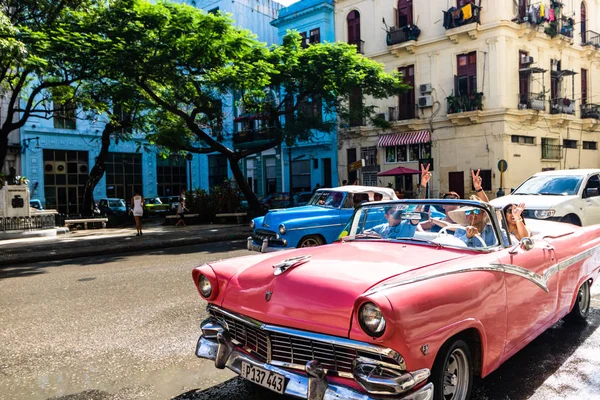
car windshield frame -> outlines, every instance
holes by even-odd
[[[342,242],[357,240],[395,242],[421,244],[438,247],[444,247],[468,251],[483,252],[487,253],[507,248],[513,244],[507,234],[506,222],[498,219],[500,209],[493,206],[487,203],[469,200],[424,199],[422,200],[401,200],[380,202],[365,204],[358,207],[351,218],[346,225],[340,237]],[[469,247],[467,244],[463,245],[456,245],[423,239],[420,232],[413,237],[385,238],[368,234],[369,228],[359,232],[359,227],[361,223],[361,219],[365,218],[365,212],[374,211],[381,213],[385,212],[383,210],[389,207],[404,207],[409,213],[413,213],[416,208],[427,205],[434,206],[439,210],[443,210],[443,206],[471,207],[479,209],[487,216],[487,224],[491,225],[494,233],[495,243],[484,247]],[[426,222],[422,218],[421,223]],[[381,220],[385,223],[385,219]],[[364,231],[365,235],[361,235]],[[427,232],[431,236],[431,232]]]
[[[125,204],[123,200],[121,199],[116,200],[116,199],[114,200],[107,200],[107,206],[110,208],[125,207]]]
[[[545,195],[568,196],[578,195],[581,187],[585,179],[586,175],[534,175],[525,181],[510,194],[515,195]],[[566,179],[573,180],[578,180],[575,186],[572,190],[563,191],[553,190],[552,186],[548,185],[552,183],[556,185],[556,183]],[[536,181],[542,181],[544,190],[540,184],[537,190],[532,188],[537,183]]]
[[[347,192],[332,190],[319,190],[314,194],[310,200],[307,205],[317,206],[327,208],[337,209],[341,208],[345,204],[348,194]],[[337,206],[333,205],[333,201],[334,197],[339,197],[333,195],[342,195],[341,200]],[[321,199],[323,203],[321,205]]]

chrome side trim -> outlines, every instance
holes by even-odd
[[[519,266],[511,264],[496,263],[492,263],[486,266],[475,266],[456,269],[439,273],[432,273],[423,275],[418,277],[395,281],[387,284],[383,283],[372,288],[364,294],[366,297],[382,291],[397,287],[445,276],[476,271],[488,271],[499,272],[519,276],[532,282],[546,292],[549,292],[547,285],[548,280],[555,274],[589,257],[595,252],[600,250],[600,244],[594,247],[551,266],[541,275]]]
[[[405,361],[399,353],[391,349],[382,347],[368,343],[339,337],[306,331],[266,324],[248,317],[243,316],[226,310],[220,307],[208,303],[207,310],[210,315],[210,310],[213,309],[243,323],[252,324],[261,329],[266,331],[288,335],[305,339],[313,340],[355,349],[360,351],[377,354],[395,360],[398,364],[397,368],[404,370],[406,369]]]
[[[287,229],[288,232],[293,231],[297,231],[311,229],[316,229],[334,227],[339,227],[344,225],[342,224],[331,224],[327,225],[313,226],[305,227],[291,228]]]

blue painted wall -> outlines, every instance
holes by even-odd
[[[333,0],[302,0],[280,10],[278,18],[271,23],[278,29],[279,43],[281,43],[288,30],[296,30],[301,33],[305,31],[307,38],[312,29],[320,29],[320,42],[334,42],[334,9]],[[323,186],[325,181],[324,159],[331,159],[331,183],[333,187],[339,186],[338,177],[337,129],[331,133],[315,132],[311,143],[300,143],[292,147],[292,159],[298,158],[302,160],[311,159],[311,187],[315,187],[317,183]],[[289,149],[285,146],[282,151],[284,161],[285,191],[290,190],[289,171]],[[331,121],[338,121],[335,113],[323,113],[324,120]],[[313,164],[315,159],[319,160],[317,165]]]

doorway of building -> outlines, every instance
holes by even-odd
[[[464,171],[458,171],[454,172],[449,172],[448,178],[449,180],[449,191],[453,191],[460,195],[460,199],[464,198]]]
[[[322,160],[323,172],[322,183],[322,187],[324,187],[328,188],[332,187],[332,172],[331,159],[329,158],[323,158]]]

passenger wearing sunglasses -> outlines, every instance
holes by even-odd
[[[449,216],[449,212],[457,209],[460,205],[452,204],[447,204],[442,206],[445,214],[446,214],[444,218],[431,218],[427,221],[420,224],[419,230],[429,231],[435,233],[439,232],[443,228],[453,225],[458,224]],[[442,199],[459,200],[460,196],[454,192],[446,192],[442,197]],[[454,230],[451,228],[447,229],[448,234],[454,234]]]
[[[484,210],[476,207],[464,207],[451,212],[451,217],[465,228],[457,229],[454,236],[460,239],[468,246],[476,248],[494,246],[498,244],[493,226],[487,222],[487,216]],[[502,229],[502,239],[504,244],[508,246],[508,237],[505,231]]]
[[[364,233],[374,233],[379,235],[383,238],[413,238],[419,224],[419,220],[403,220],[402,217],[404,213],[403,209],[395,207],[387,207],[385,211],[384,216],[388,223],[383,223],[365,231]]]

